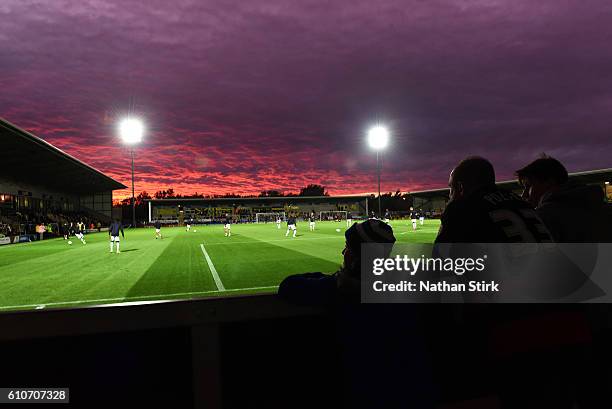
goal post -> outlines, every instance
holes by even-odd
[[[276,221],[279,216],[283,222],[287,218],[284,216],[286,216],[285,212],[264,212],[262,213],[256,213],[256,218],[255,222],[259,224],[259,223],[276,222]]]

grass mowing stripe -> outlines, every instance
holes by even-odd
[[[167,301],[169,297],[180,297],[190,295],[221,294],[218,290],[208,290],[210,291],[189,292],[154,295],[146,295],[130,297],[109,298],[86,300],[46,303],[42,304],[17,305],[11,306],[0,306],[0,310],[28,308],[36,307],[36,309],[41,309],[48,306],[67,305],[85,304],[102,302],[115,301],[137,300],[158,298],[162,301]],[[235,292],[244,291],[277,289],[279,286],[265,286],[261,287],[241,288],[223,290],[223,292]]]
[[[285,237],[285,229],[277,229],[275,225],[237,224],[231,238],[224,237],[221,225],[198,228],[196,232],[186,232],[180,227],[164,228],[164,240],[155,240],[152,229],[129,230],[129,241],[122,243],[122,255],[108,254],[108,233],[95,233],[87,235],[87,245],[68,245],[62,238],[4,246],[0,246],[0,312],[22,308],[32,311],[37,307],[65,308],[110,303],[148,301],[162,299],[199,298],[251,293],[259,291],[247,289],[277,285],[288,275],[310,271],[333,272],[341,263],[341,251],[344,244],[344,225],[333,222],[320,222],[314,233],[302,228],[296,239]],[[414,232],[410,220],[391,221],[399,243],[432,243],[440,226],[438,220],[428,220]],[[219,291],[200,244],[203,244],[227,292]]]
[[[323,240],[335,239],[336,240],[340,239],[344,239],[344,236],[340,237],[341,236],[320,237],[312,238],[299,238],[299,236],[294,240],[288,237],[283,239],[275,239],[269,240],[253,239],[253,241],[242,241],[232,242],[232,241],[213,243],[207,243],[207,246],[220,245],[243,244],[267,243],[272,242],[284,242],[291,243],[289,242],[298,243],[302,241]]]
[[[208,254],[205,249],[203,244],[200,244],[201,249],[207,262],[214,280],[217,287],[219,291],[225,291],[225,288]]]

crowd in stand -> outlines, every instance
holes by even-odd
[[[11,219],[4,217],[0,215],[0,235],[6,236],[10,236],[13,235],[13,227],[14,225]]]
[[[60,237],[72,222],[73,225],[79,222],[83,222],[88,230],[99,230],[102,226],[101,220],[85,212],[59,212],[55,211],[43,212],[37,212],[25,210],[14,212],[11,216],[0,214],[0,234],[6,236],[35,234],[39,237],[43,237],[39,234],[44,233],[44,237]]]

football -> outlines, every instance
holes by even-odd
[[[71,245],[72,245],[72,241],[68,241],[68,244]]]
[[[340,232],[341,231],[338,227],[336,230],[336,232]]]

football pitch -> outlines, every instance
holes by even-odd
[[[188,233],[183,227],[162,228],[163,240],[155,240],[153,228],[126,230],[121,242],[121,254],[110,253],[108,232],[87,234],[85,246],[77,239],[71,238],[72,246],[62,239],[54,239],[37,242],[0,246],[0,311],[70,307],[138,301],[198,298],[224,295],[274,292],[284,277],[295,273],[314,272],[334,273],[342,263],[341,252],[344,246],[345,221],[339,222],[317,222],[315,232],[309,231],[307,222],[298,223],[298,237],[285,237],[286,223],[278,230],[275,224],[232,224],[232,237],[224,237],[222,225],[196,226]],[[413,231],[409,220],[391,221],[398,243],[432,243],[439,226],[439,220],[426,220],[424,225]]]

